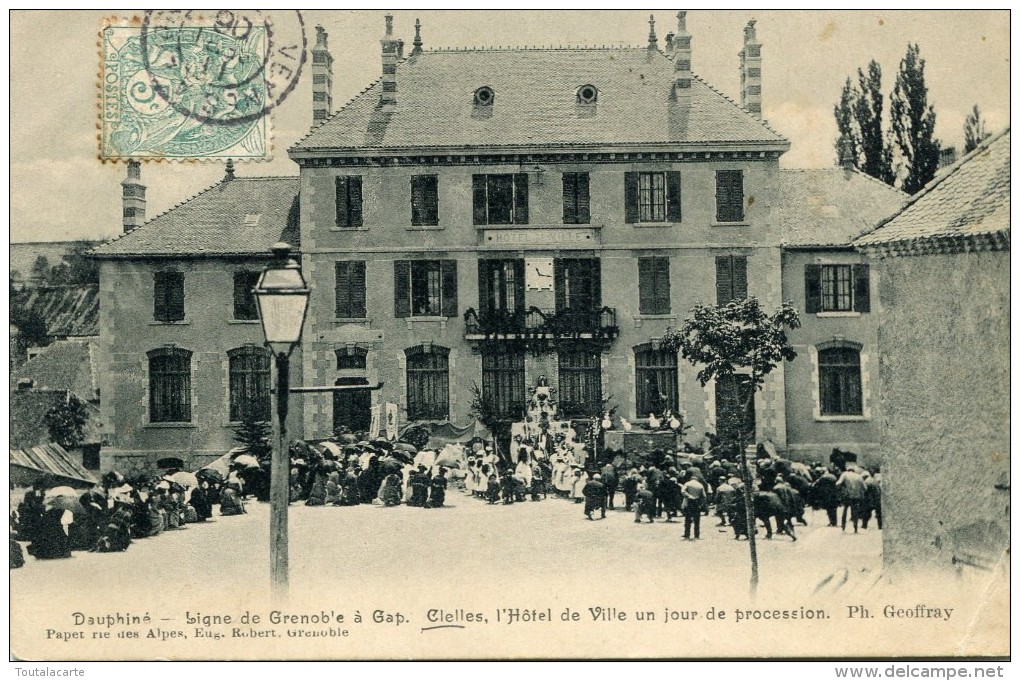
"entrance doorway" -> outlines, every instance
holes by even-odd
[[[344,425],[353,432],[367,431],[370,427],[371,421],[371,392],[367,389],[368,381],[366,377],[341,377],[336,380],[335,386],[366,386],[365,390],[346,390],[333,393],[333,427],[335,431]]]

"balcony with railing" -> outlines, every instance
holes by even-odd
[[[619,334],[615,308],[606,307],[585,309],[576,308],[544,309],[530,307],[525,310],[513,312],[499,310],[479,312],[470,307],[464,314],[466,339],[478,341],[489,340],[548,340],[575,339],[614,340]]]

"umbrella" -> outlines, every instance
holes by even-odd
[[[194,488],[198,486],[197,474],[184,471],[180,471],[169,476],[168,478],[186,488]]]
[[[446,454],[442,454],[435,460],[435,465],[456,469],[460,467],[461,463],[460,458]]]
[[[119,486],[124,484],[126,480],[123,474],[115,470],[107,473],[102,477],[102,482],[106,487],[111,488]]]
[[[375,438],[371,444],[378,448],[387,450],[388,451],[394,449],[394,444],[384,438]]]
[[[352,434],[348,433],[340,436],[341,442],[345,444],[354,444],[358,442],[358,440],[356,436]]]
[[[234,457],[234,463],[243,468],[259,468],[259,461],[253,456],[248,454],[242,454]]]
[[[405,463],[411,463],[413,459],[413,455],[409,452],[395,449],[391,452],[390,452],[387,458],[391,458],[399,460]]]
[[[211,483],[222,483],[225,476],[215,469],[211,468],[203,468],[195,473],[196,480],[205,480]]]
[[[344,455],[342,450],[338,444],[328,441],[324,441],[319,444],[323,448],[324,454],[328,454],[338,459],[342,459]]]
[[[45,498],[45,503],[55,508],[66,510],[76,513],[84,513],[84,508],[80,501],[80,491],[67,486],[61,486],[47,490]]]
[[[393,452],[404,452],[412,454],[416,454],[418,452],[417,448],[409,443],[402,442],[398,442],[393,445]]]
[[[395,458],[387,456],[380,459],[379,463],[380,469],[384,475],[396,473],[398,474],[402,472],[403,468],[403,463],[399,460]]]

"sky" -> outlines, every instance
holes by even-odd
[[[744,23],[756,18],[758,39],[763,45],[763,107],[765,119],[791,141],[792,149],[781,158],[783,168],[825,167],[834,163],[836,130],[832,111],[845,79],[874,58],[881,66],[887,99],[908,43],[916,42],[925,61],[929,98],[937,113],[936,137],[962,149],[964,119],[973,105],[978,104],[992,132],[1009,125],[1009,13],[1005,11],[743,11],[690,11],[686,20],[692,36],[692,71],[739,102],[739,53]],[[113,237],[121,232],[120,184],[126,166],[97,159],[97,87],[99,30],[104,13],[84,11],[15,11],[10,14],[11,242]],[[660,47],[676,25],[676,10],[621,11],[576,10],[539,12],[394,11],[394,33],[410,46],[416,17],[421,19],[424,48],[480,46],[647,45],[649,14],[655,14]],[[325,26],[334,59],[334,109],[342,106],[381,74],[380,45],[385,11],[303,11],[309,47],[314,44],[314,25]],[[273,113],[273,161],[239,164],[237,176],[297,175],[298,168],[285,151],[308,132],[311,120],[311,79],[307,69],[294,91]],[[223,165],[215,162],[143,163],[142,179],[148,188],[147,217],[153,217],[223,178]],[[40,49],[40,35],[57,50]]]

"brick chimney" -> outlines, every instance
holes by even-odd
[[[123,229],[124,233],[130,232],[143,224],[145,220],[146,200],[145,196],[146,188],[140,181],[140,163],[136,161],[129,161],[127,168],[127,176],[121,183],[122,187]]]
[[[316,28],[316,43],[312,50],[312,100],[313,126],[320,124],[332,113],[332,65],[333,59],[328,49],[328,32],[319,24]]]
[[[393,111],[397,102],[397,80],[396,75],[398,62],[403,58],[403,41],[393,38],[393,17],[390,13],[385,16],[386,27],[384,37],[380,40],[382,51],[382,92],[380,96],[380,101],[384,110]]]
[[[691,68],[691,34],[687,31],[686,22],[686,11],[681,11],[677,13],[678,28],[672,42],[674,53],[674,89],[677,97],[686,97],[690,95],[692,77]]]
[[[744,48],[739,52],[740,62],[741,88],[741,106],[759,120],[762,120],[761,63],[761,44],[757,41],[755,28],[756,20],[750,20],[744,28]]]
[[[847,171],[856,169],[856,157],[853,140],[848,136],[845,135],[840,138],[838,147],[839,155],[839,166]]]

